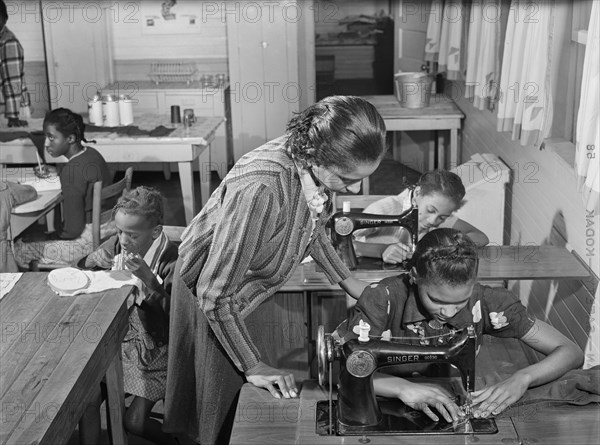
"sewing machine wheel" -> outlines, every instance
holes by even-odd
[[[325,329],[323,325],[319,325],[317,334],[316,345],[316,349],[318,368],[318,379],[320,387],[325,387],[328,382],[328,374],[329,364],[332,360],[332,355],[331,334],[325,334]]]

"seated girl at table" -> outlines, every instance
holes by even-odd
[[[161,444],[175,443],[173,439],[162,431],[162,425],[149,417],[155,403],[164,398],[167,372],[168,316],[173,273],[178,255],[177,246],[170,241],[162,230],[163,216],[162,195],[155,189],[143,186],[132,190],[119,199],[113,211],[114,220],[118,232],[102,244],[98,249],[79,261],[78,265],[87,269],[126,269],[141,280],[142,289],[129,309],[129,330],[122,344],[122,352],[125,393],[135,395],[125,414],[125,427],[131,433]],[[95,401],[87,410],[81,424],[82,443],[94,444],[99,433],[99,412],[100,398],[98,393]]]
[[[461,329],[473,325],[477,335],[477,351],[481,343],[483,334],[507,338],[517,338],[535,350],[546,355],[543,360],[519,370],[505,380],[475,391],[472,395],[473,415],[477,417],[496,415],[521,398],[528,388],[552,381],[583,363],[583,353],[579,347],[550,325],[530,315],[517,296],[503,288],[491,288],[477,283],[478,258],[475,244],[459,230],[445,228],[430,231],[419,241],[410,261],[411,271],[364,287],[363,291],[349,318],[340,324],[333,335],[343,342],[358,337],[358,326],[361,320],[370,325],[369,336],[387,339],[398,337],[412,337],[422,345],[443,345],[452,329]],[[387,374],[378,374],[373,378],[376,394],[390,398],[397,398],[409,406],[422,411],[436,422],[439,417],[431,410],[432,406],[449,422],[460,417],[459,409],[448,392],[435,386],[410,382],[400,377]]]
[[[416,187],[406,189],[398,195],[385,198],[371,204],[364,209],[365,213],[385,215],[397,215],[407,210],[414,204],[418,205],[419,238],[429,231],[439,227],[454,228],[468,235],[477,246],[485,246],[489,241],[485,234],[470,224],[451,215],[462,206],[465,193],[465,189],[459,176],[454,173],[443,170],[434,170],[423,173],[417,183]],[[379,258],[388,263],[400,263],[410,256],[411,249],[409,231],[399,227],[379,227],[357,230],[354,234],[354,245],[357,256]]]
[[[82,144],[88,142],[84,136],[85,125],[81,116],[65,108],[59,108],[51,111],[46,115],[43,124],[45,150],[53,157],[65,156],[69,162],[56,164],[61,186],[62,200],[62,219],[58,222],[56,232],[29,234],[18,240],[14,245],[15,257],[20,266],[27,268],[32,260],[37,260],[42,263],[69,264],[92,252],[92,224],[88,223],[91,218],[93,186],[96,181],[103,181],[103,187],[112,184],[112,178],[105,160],[96,149]],[[108,235],[105,229],[103,235]]]

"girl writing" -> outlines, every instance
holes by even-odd
[[[92,252],[92,230],[91,223],[85,224],[91,219],[93,184],[97,181],[102,181],[105,187],[113,182],[106,163],[100,152],[91,147],[82,145],[87,141],[84,136],[85,125],[81,116],[65,108],[59,108],[49,112],[42,123],[45,136],[44,148],[53,157],[65,156],[69,162],[57,164],[58,178],[60,179],[62,196],[62,219],[58,222],[56,232],[48,234],[36,234],[17,241],[14,246],[16,261],[23,267],[28,267],[31,260],[38,260],[42,263],[68,264]]]

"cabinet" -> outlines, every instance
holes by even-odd
[[[196,116],[222,116],[226,117],[226,123],[220,126],[211,145],[211,170],[217,172],[222,179],[233,164],[233,152],[231,130],[231,115],[229,101],[229,88],[203,87],[196,81],[189,84],[177,82],[167,82],[156,84],[149,81],[130,81],[126,82],[116,82],[104,88],[102,93],[109,93],[117,95],[124,94],[128,95],[133,101],[134,116],[149,113],[162,115],[166,117],[166,122],[170,122],[170,106],[179,105],[183,117],[183,109],[192,108]]]
[[[266,3],[242,1],[235,3],[236,8],[226,15],[228,53],[235,160],[264,143],[283,134],[288,121],[300,107],[301,96],[308,94],[308,85],[299,82],[299,71],[298,34],[302,32],[302,19],[306,19],[308,6],[301,2],[270,2]]]

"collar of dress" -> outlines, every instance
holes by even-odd
[[[317,186],[310,172],[296,161],[294,161],[296,168],[298,172],[305,199],[309,208],[313,220],[318,218],[320,213],[324,210],[324,204],[328,199],[324,186]]]

